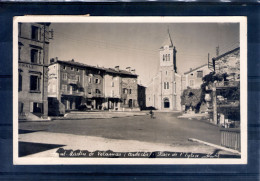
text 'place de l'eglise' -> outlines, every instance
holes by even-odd
[[[226,127],[239,127],[240,117],[240,104],[239,100],[240,88],[240,48],[237,47],[213,58],[208,60],[207,64],[191,67],[190,70],[183,74],[179,74],[176,64],[178,60],[178,47],[172,40],[170,33],[165,33],[165,41],[163,45],[158,45],[159,50],[158,52],[159,70],[155,77],[145,86],[138,83],[138,76],[135,71],[135,68],[129,67],[123,68],[119,65],[113,68],[98,66],[94,66],[81,63],[76,60],[61,60],[57,57],[53,58],[48,58],[49,46],[53,33],[49,28],[51,23],[19,23],[18,47],[19,69],[18,67],[19,81],[18,89],[19,93],[19,120],[33,120],[46,119],[50,116],[61,116],[71,111],[118,111],[138,111],[154,109],[160,111],[183,111],[184,115],[191,113],[203,114],[207,114],[209,122]]]

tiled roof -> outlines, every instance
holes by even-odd
[[[216,60],[215,61],[223,57],[236,51],[240,49],[240,47],[238,47],[236,48],[221,55],[212,59]]]
[[[58,60],[50,64],[59,63],[60,63],[76,66],[83,68],[91,68],[104,71],[108,73],[119,74],[124,75],[137,76],[137,74],[134,74],[125,70],[120,70],[119,68],[119,71],[116,70],[112,68],[107,68],[94,66],[82,63],[72,61],[68,61]]]
[[[185,75],[190,73],[203,67],[208,65],[209,64],[204,64],[191,70],[184,73]]]

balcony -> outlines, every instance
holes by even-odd
[[[74,79],[68,79],[68,84],[77,84],[78,82],[78,80]]]
[[[70,91],[61,91],[61,94],[64,95],[78,96],[84,96],[84,92]]]

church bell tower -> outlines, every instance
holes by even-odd
[[[171,36],[168,29],[167,37],[159,51],[160,53],[160,103],[161,101],[160,108],[163,110],[175,110],[176,108],[176,77],[175,77],[177,72],[176,59],[176,54],[177,52],[175,47],[173,44]]]

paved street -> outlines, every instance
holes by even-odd
[[[38,131],[42,131],[56,133],[62,133],[78,135],[101,137],[110,139],[133,140],[155,143],[161,143],[173,145],[187,145],[192,143],[188,141],[188,138],[194,138],[220,145],[220,135],[219,128],[203,121],[184,119],[177,119],[178,113],[164,113],[155,113],[155,119],[151,119],[148,115],[144,116],[138,116],[121,118],[99,119],[73,120],[56,120],[49,122],[23,122],[19,123],[20,133],[24,130]]]

